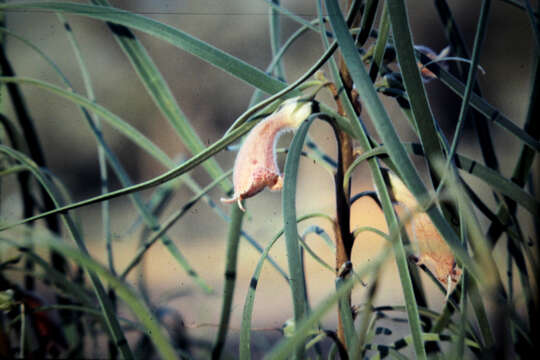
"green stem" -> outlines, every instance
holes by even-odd
[[[237,273],[237,264],[238,248],[240,235],[244,213],[236,203],[232,207],[231,221],[229,227],[226,253],[225,276],[225,280],[222,300],[222,304],[220,320],[218,328],[218,332],[212,348],[212,359],[216,360],[220,359],[226,340],[232,308],[232,304]]]

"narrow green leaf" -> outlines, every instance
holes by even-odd
[[[344,176],[344,182],[343,186],[345,189],[349,187],[351,177],[353,172],[359,164],[368,159],[379,155],[386,154],[386,150],[385,150],[384,146],[379,146],[363,153],[357,157],[349,167],[346,172]]]
[[[364,105],[385,145],[389,155],[408,188],[420,204],[429,205],[431,201],[426,188],[416,171],[388,116],[377,95],[360,59],[353,42],[345,26],[336,32],[336,38],[345,40],[340,45],[345,60],[348,66],[351,75],[359,91],[360,97],[364,101]],[[444,219],[438,209],[434,207],[425,210],[442,236],[448,243],[458,258],[470,271],[473,276],[479,279],[479,271],[469,256],[460,245],[459,239],[451,227]],[[330,11],[331,19],[336,18],[342,20],[337,6]],[[327,4],[334,4],[334,1],[327,0]]]
[[[65,30],[73,50],[75,54],[86,90],[86,94],[90,102],[95,102],[95,96],[90,75],[82,55],[79,44],[74,35],[70,25],[62,14],[56,13]],[[116,274],[114,263],[114,259],[112,241],[110,211],[109,203],[106,201],[101,204],[103,236],[105,240],[109,268],[113,274]],[[106,151],[103,146],[100,146],[100,139],[97,139],[98,162],[100,174],[101,194],[108,193],[108,172],[106,155]],[[99,117],[94,114],[91,120],[89,117],[88,120],[93,122],[93,126],[95,126],[97,133],[101,133],[101,123]]]
[[[155,315],[142,303],[136,293],[129,287],[113,275],[104,267],[88,256],[86,252],[82,250],[78,250],[68,246],[64,243],[52,238],[45,238],[41,237],[32,243],[36,245],[46,246],[53,248],[82,266],[87,269],[89,273],[98,275],[106,280],[111,288],[115,289],[118,296],[122,298],[133,313],[147,330],[147,334],[152,340],[163,359],[177,359],[177,355],[169,340],[165,335],[161,327],[155,319]],[[18,241],[16,245],[28,245],[29,243]],[[127,341],[123,339],[126,344],[127,347]],[[113,320],[117,321],[116,316]]]
[[[0,231],[10,228],[14,226],[37,220],[57,213],[62,213],[77,208],[128,194],[157,186],[181,175],[193,169],[201,163],[223,149],[228,145],[236,140],[247,132],[250,128],[254,126],[253,122],[246,123],[214,143],[203,151],[180,165],[152,179],[140,183],[133,186],[124,188],[102,195],[94,197],[72,204],[63,206],[47,212],[42,213],[38,215],[24,219],[14,223],[0,226]]]
[[[310,330],[317,325],[321,318],[342,298],[349,295],[354,285],[363,277],[370,273],[375,273],[379,271],[380,267],[384,262],[389,254],[388,248],[385,248],[374,260],[364,266],[356,272],[356,276],[350,276],[336,292],[334,292],[323,300],[304,321],[296,325],[296,330],[293,336],[284,339],[268,353],[264,358],[268,360],[287,359],[292,352],[305,341],[310,334]]]
[[[467,113],[471,96],[476,82],[476,75],[478,68],[478,64],[481,50],[487,29],[487,24],[491,1],[492,0],[483,0],[481,8],[474,42],[472,59],[467,77],[467,80],[459,115],[451,145],[448,152],[448,165],[452,161],[457,148],[458,143],[460,139]]]
[[[513,182],[505,178],[497,172],[464,155],[456,154],[455,157],[455,163],[457,168],[480,179],[491,187],[496,191],[509,197],[521,205],[533,214],[533,215],[540,214],[540,203],[536,200],[519,186]],[[413,153],[416,155],[423,155],[422,149],[416,144],[404,144],[409,152]],[[382,149],[379,152],[384,153]]]
[[[281,24],[279,12],[275,8],[271,8],[269,12],[269,24],[270,42],[272,54],[272,59],[275,59],[280,49],[281,37],[281,33],[280,24]],[[285,74],[283,64],[280,57],[276,63],[276,69],[270,72],[273,73],[277,76],[278,79],[285,81]],[[279,6],[280,4],[279,0],[271,0],[271,3]]]
[[[444,157],[438,134],[420,74],[415,55],[406,6],[404,1],[400,0],[388,0],[387,3],[389,16],[392,26],[392,32],[397,55],[405,88],[408,96],[419,137],[426,154],[426,158],[429,164],[435,159]],[[439,179],[433,178],[435,185],[439,183]]]
[[[92,270],[87,268],[88,273],[107,324],[112,338],[115,344],[124,358],[129,359],[134,359],[133,355],[129,347],[126,339],[116,317],[116,314],[101,282],[97,276]],[[35,163],[25,155],[4,145],[0,145],[0,152],[5,154],[27,166],[45,190],[55,206],[59,207],[61,205],[57,197],[55,187],[42,172]],[[73,220],[68,214],[63,214],[61,217],[63,221],[81,252],[88,254],[87,249],[78,229]]]
[[[110,124],[113,127],[119,131],[159,161],[165,163],[169,162],[168,157],[166,154],[135,128],[118,117],[105,108],[89,100],[82,96],[58,87],[52,84],[35,79],[22,77],[0,77],[0,82],[17,83],[30,84],[44,89],[69,100],[76,104],[80,105],[97,114]]]
[[[69,2],[19,2],[15,3],[0,4],[0,10],[21,9],[37,9],[67,13],[93,18],[118,24],[150,34],[186,51],[246,82],[251,85],[268,93],[272,94],[284,88],[285,84],[267,75],[262,71],[229,54],[206,43],[180,30],[146,17],[123,10],[110,7],[80,4]]]
[[[196,154],[206,147],[191,125],[183,112],[177,102],[161,73],[144,47],[130,30],[118,25],[109,24],[109,26],[119,44],[132,64],[148,92],[162,113],[175,129],[184,144],[192,154]],[[202,165],[214,180],[223,174],[223,171],[215,159],[210,159]],[[231,181],[226,181],[219,184],[225,192],[231,191],[232,186]],[[112,9],[106,0],[91,0],[96,4],[104,6],[108,6]]]
[[[251,328],[251,324],[254,304],[257,286],[263,266],[269,256],[269,252],[277,241],[283,234],[284,229],[278,232],[268,244],[260,257],[250,281],[250,286],[248,290],[244,304],[240,334],[239,357],[242,360],[251,358],[250,348]],[[319,217],[327,219],[331,224],[334,221],[327,215],[319,213],[314,213],[312,214],[304,215],[296,220],[297,223],[313,218]]]
[[[299,237],[297,228],[296,215],[296,191],[298,171],[300,156],[308,129],[315,118],[313,115],[305,122],[300,127],[297,131],[289,148],[285,164],[284,171],[285,176],[282,194],[282,202],[284,225],[284,232],[286,241],[287,255],[294,312],[294,322],[299,325],[306,315],[306,305],[304,295],[306,291],[303,280],[304,278],[304,271],[300,259],[300,251],[297,239]],[[297,346],[296,353],[297,359],[303,359],[304,345]]]
[[[342,321],[344,332],[347,349],[350,357],[357,348],[358,344],[358,338],[354,324],[351,308],[348,297],[346,296],[338,299],[338,307],[341,321]],[[336,285],[336,292],[345,282],[345,278],[338,276],[335,281]]]
[[[375,81],[380,70],[382,66],[382,62],[386,48],[387,43],[390,30],[390,21],[388,15],[388,7],[386,2],[384,2],[383,8],[380,20],[377,39],[375,44],[375,48],[373,53],[373,57],[369,71],[369,75],[372,81]]]
[[[244,213],[235,202],[232,209],[231,222],[228,232],[225,269],[224,275],[225,279],[222,301],[222,306],[220,320],[218,327],[218,331],[212,349],[212,359],[219,359],[225,345],[226,338],[229,328],[229,322],[232,310],[232,306],[234,291],[236,280],[238,248],[240,235]]]
[[[530,148],[535,151],[540,151],[540,142],[509,119],[502,113],[483,98],[472,92],[470,101],[470,105],[488,119],[514,135]],[[440,80],[444,84],[458,96],[463,97],[465,86],[462,82],[445,70],[441,68],[435,63],[428,66],[429,69],[435,72]],[[430,60],[425,59],[426,63]],[[421,63],[425,63],[423,59]]]
[[[363,46],[369,37],[373,25],[379,2],[378,0],[367,0],[364,8],[360,25],[360,33],[359,33],[356,41],[359,46]]]

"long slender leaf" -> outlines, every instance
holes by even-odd
[[[530,148],[535,151],[540,151],[540,142],[509,119],[502,113],[483,98],[474,93],[471,94],[470,105],[477,110],[489,120],[495,123],[516,136]],[[427,66],[427,68],[434,72],[441,81],[444,84],[457,95],[463,97],[465,86],[463,83],[448,72],[440,67],[436,62]],[[429,58],[422,56],[422,63],[424,64],[430,61]]]
[[[272,53],[272,59],[275,59],[278,52],[280,48],[281,38],[280,19],[278,11],[274,8],[271,8],[269,12],[269,21],[270,37],[270,41]],[[279,80],[285,81],[285,74],[283,64],[280,60],[277,60],[275,74]],[[279,7],[280,3],[279,0],[272,0],[272,4],[278,5]]]
[[[373,55],[373,59],[369,70],[369,74],[372,81],[376,81],[375,80],[382,66],[382,62],[386,48],[386,46],[390,30],[390,21],[388,17],[388,9],[386,1],[383,6],[379,27],[378,34]]]
[[[147,330],[147,334],[151,338],[160,354],[165,359],[177,359],[176,352],[172,346],[170,341],[164,334],[162,329],[156,320],[156,318],[151,312],[139,299],[137,295],[134,291],[113,275],[104,267],[91,258],[85,251],[72,248],[61,242],[53,238],[39,238],[34,240],[34,244],[50,247],[58,251],[67,257],[72,259],[83,266],[88,269],[89,273],[98,275],[104,278],[130,308],[133,313]],[[28,245],[19,241],[18,240],[17,245]]]
[[[466,85],[456,127],[456,128],[448,154],[448,163],[452,161],[457,148],[457,145],[461,137],[461,133],[463,129],[465,119],[468,111],[470,98],[476,81],[476,74],[478,69],[478,65],[480,53],[485,37],[487,26],[488,16],[490,8],[491,0],[484,0],[482,3],[473,49],[472,61],[468,72]]]
[[[0,77],[0,82],[13,83],[24,83],[33,85],[44,89],[69,100],[76,104],[83,106],[89,110],[99,115],[103,120],[107,121],[110,125],[118,130],[127,137],[158,160],[165,163],[169,162],[168,157],[166,154],[135,128],[115,115],[105,108],[93,102],[82,96],[63,89],[52,84],[35,79],[20,77]]]
[[[407,11],[404,1],[398,0],[388,0],[387,3],[389,16],[392,26],[392,31],[396,50],[406,91],[408,96],[419,137],[426,154],[426,159],[430,165],[434,159],[440,158],[444,158],[438,134],[422,80],[419,71],[414,51]],[[434,184],[438,185],[439,179],[433,178]]]
[[[15,3],[0,4],[0,9],[37,9],[60,12],[89,17],[121,25],[147,33],[170,43],[175,46],[180,48],[223,70],[255,87],[260,89],[270,94],[277,92],[285,87],[283,83],[267,75],[260,70],[229,54],[206,43],[180,30],[146,17],[116,8],[65,2],[19,2]]]
[[[400,141],[394,128],[372,85],[346,28],[336,32],[336,38],[338,34],[345,40],[341,48],[344,57],[359,93],[372,120],[388,151],[389,155],[410,191],[420,204],[426,205],[431,203],[430,197],[425,186],[416,171],[409,157],[404,146]],[[464,266],[468,267],[474,277],[480,279],[478,268],[461,246],[459,239],[451,227],[444,219],[438,209],[434,207],[425,210],[437,228]],[[330,16],[340,19],[340,14],[338,8],[332,8],[336,11],[329,11]],[[334,3],[333,1],[327,1],[327,6]]]
[[[296,193],[297,179],[300,156],[308,129],[315,118],[313,115],[308,121],[303,123],[297,131],[289,148],[284,169],[286,176],[284,181],[282,197],[282,202],[284,225],[284,231],[286,242],[288,265],[289,263],[290,284],[291,288],[294,312],[294,319],[296,324],[301,323],[306,314],[306,305],[304,295],[306,291],[304,283],[304,271],[300,259],[300,251],[297,239],[299,237],[297,228],[296,217]],[[296,353],[297,359],[303,359],[304,344],[297,346]]]
[[[233,206],[231,219],[232,219],[228,232],[225,269],[224,275],[225,279],[222,302],[222,307],[218,331],[212,349],[212,359],[217,360],[221,357],[229,327],[229,321],[231,316],[233,296],[236,279],[236,267],[239,241],[244,213],[235,202]]]
[[[456,154],[455,162],[457,167],[463,171],[472,175],[480,179],[497,191],[513,199],[533,214],[538,214],[540,211],[540,203],[534,199],[531,195],[526,192],[520,187],[513,182],[505,178],[495,171],[464,155]],[[414,144],[405,144],[408,151],[417,155],[423,155],[422,149],[418,146]]]
[[[76,57],[86,90],[87,96],[90,102],[95,102],[95,96],[90,76],[85,62],[82,55],[79,44],[74,35],[70,25],[62,14],[57,13],[60,22],[64,24],[64,28]],[[108,262],[111,272],[115,275],[114,257],[113,253],[111,228],[110,211],[109,203],[106,201],[101,204],[102,213],[103,235],[105,239]],[[106,160],[106,150],[101,145],[97,139],[98,161],[100,174],[101,194],[108,193],[108,172]],[[94,115],[92,119],[97,130],[101,133],[101,123],[99,117]]]
[[[445,0],[435,0],[434,2],[445,31],[447,39],[451,47],[458,57],[469,59],[469,54],[458,27],[450,8]],[[499,165],[491,132],[488,119],[482,118],[477,110],[470,111],[471,122],[475,124],[475,129],[478,137],[483,158],[487,166],[495,170],[499,170]],[[450,63],[450,69],[455,67],[461,79],[465,79],[465,68],[462,62]],[[481,90],[477,81],[474,87],[474,91],[477,95],[481,95]]]
[[[297,325],[295,333],[290,337],[283,340],[269,353],[264,358],[269,360],[286,359],[294,350],[297,347],[304,342],[306,338],[310,335],[310,331],[331,308],[342,298],[348,295],[357,281],[369,273],[373,272],[377,272],[386,259],[389,253],[387,247],[381,254],[368,264],[364,266],[356,272],[356,276],[352,276],[346,280],[342,286],[335,292],[330,295],[317,306],[305,321]]]
[[[404,150],[381,103],[376,94],[370,79],[363,65],[336,1],[326,0],[326,4],[334,32],[350,74],[369,113],[386,145],[395,147],[395,157],[391,156],[392,160],[402,162],[408,161],[410,168],[404,168],[404,163],[399,164],[401,172],[406,171],[411,177],[415,177],[415,184],[425,193],[426,191]],[[413,335],[416,357],[425,359],[426,355],[421,336],[421,326],[404,249],[400,238],[394,242],[394,249],[403,290],[408,310],[409,324]],[[385,217],[390,228],[397,228],[397,222],[388,193],[382,181],[382,175],[374,163],[372,170],[381,201],[385,210]]]
[[[126,171],[124,171],[120,163],[106,144],[97,127],[93,126],[92,120],[85,108],[82,108],[83,114],[87,119],[98,140],[104,149],[110,163],[123,185],[127,187],[133,185]],[[13,33],[6,29],[0,28],[1,31],[12,36],[21,41],[34,50],[38,54],[45,59],[58,74],[64,83],[71,89],[72,87],[70,83],[59,67],[55,64],[53,60],[37,47],[27,40]],[[183,266],[187,263],[172,241],[164,237],[163,241],[171,252],[171,254],[177,258]],[[208,196],[203,197],[215,212],[226,221],[230,221],[229,217],[219,208],[215,204]],[[196,193],[200,193],[201,189],[197,183],[190,178],[189,174],[185,174],[183,181]],[[262,252],[262,248],[253,238],[242,230],[242,236],[246,238],[248,241],[257,251]],[[141,201],[137,193],[132,194],[135,207],[144,213],[146,210]],[[271,263],[286,279],[286,276],[274,259],[270,258]],[[152,229],[156,227],[155,221],[147,221]],[[191,266],[184,269],[191,274]],[[176,101],[169,98],[165,103]],[[279,56],[282,56],[284,50],[282,47]],[[284,45],[285,50],[290,43]],[[167,165],[169,166],[173,162],[169,162]],[[149,213],[144,216],[148,218]],[[206,290],[210,289],[206,285]]]
[[[223,149],[228,145],[236,140],[247,132],[250,128],[254,126],[253,122],[245,124],[233,131],[228,135],[220,139],[200,153],[178,166],[152,179],[140,183],[133,186],[117,190],[109,193],[84,200],[80,202],[60,207],[55,209],[11,224],[0,226],[0,231],[10,228],[14,226],[29,222],[52,215],[52,214],[61,213],[77,208],[106,200],[136,192],[159,185],[179,176],[193,169],[201,163]]]
[[[240,359],[250,359],[251,357],[250,351],[251,325],[254,304],[257,286],[265,261],[268,259],[270,251],[279,238],[283,235],[284,230],[282,229],[275,235],[265,248],[257,263],[256,267],[250,281],[250,286],[248,290],[244,304],[241,329],[240,334],[240,338],[239,355]],[[296,220],[297,223],[310,219],[318,217],[328,219],[332,224],[333,220],[329,216],[319,213],[314,213],[312,214],[304,215]]]
[[[115,314],[109,299],[101,282],[95,273],[91,269],[87,269],[89,275],[108,326],[111,336],[119,350],[126,359],[133,359],[133,355],[129,347]],[[42,173],[34,162],[21,153],[3,145],[0,145],[0,151],[22,163],[30,170],[43,187],[56,207],[61,206],[57,198],[54,186]],[[71,216],[64,214],[62,218],[70,233],[82,253],[88,254],[86,246]]]
[[[346,343],[347,349],[350,357],[357,348],[358,344],[358,338],[354,324],[351,308],[348,297],[343,297],[338,300],[338,307],[340,315],[340,318],[343,324],[344,332]],[[336,284],[336,292],[345,282],[345,278],[338,275],[335,282]]]
[[[130,30],[122,26],[118,25],[109,24],[109,26],[119,44],[126,54],[147,90],[158,107],[165,117],[175,129],[177,133],[191,153],[195,154],[201,151],[206,147],[191,125],[176,101],[165,80],[144,47]],[[203,166],[214,180],[224,173],[215,159],[211,159],[203,164]],[[220,184],[225,192],[231,191],[232,186],[231,182],[224,182]],[[91,0],[96,4],[104,6],[109,6],[108,1],[104,0]]]

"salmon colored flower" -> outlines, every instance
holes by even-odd
[[[413,241],[414,239],[418,249],[417,265],[425,265],[438,280],[448,288],[448,294],[459,280],[462,272],[457,266],[451,249],[441,236],[425,212],[412,214]],[[392,173],[388,173],[393,193],[396,200],[410,211],[417,211],[418,205],[414,197],[400,179]]]
[[[246,138],[239,151],[236,158],[233,171],[234,197],[220,200],[225,203],[232,203],[237,202],[240,209],[245,210],[242,204],[242,200],[253,196],[260,192],[266,187],[273,191],[279,191],[283,186],[283,177],[279,170],[276,157],[276,144],[280,135],[287,131],[296,130],[316,109],[317,105],[315,101],[304,100],[295,98],[284,102],[278,110],[263,120],[252,129]]]

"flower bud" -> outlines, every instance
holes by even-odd
[[[461,269],[457,267],[454,256],[450,248],[431,221],[428,215],[424,212],[418,212],[418,203],[414,197],[400,179],[394,174],[389,171],[389,178],[394,196],[396,201],[407,208],[407,210],[415,212],[412,216],[413,240],[416,245],[418,250],[417,265],[425,265],[430,271],[440,282],[446,286],[449,292],[458,281],[462,273]]]

